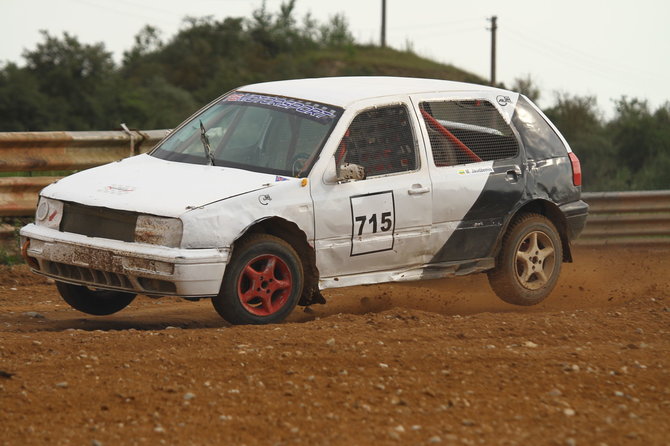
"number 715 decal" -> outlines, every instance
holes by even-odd
[[[351,252],[352,256],[391,250],[394,243],[395,211],[393,191],[387,191],[350,197],[352,217],[352,239]]]
[[[366,223],[371,225],[372,229],[372,234],[377,233],[378,227],[377,218],[377,214],[372,214],[368,221],[367,215],[357,216],[355,218],[356,221],[360,223],[358,231],[358,235],[361,236],[365,227]],[[380,220],[381,220],[381,226],[379,229],[382,233],[391,230],[393,223],[391,210],[386,212],[382,212]]]

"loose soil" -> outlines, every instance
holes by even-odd
[[[490,291],[485,275],[403,284],[365,286],[324,291],[328,304],[295,311],[285,323],[272,326],[229,326],[218,317],[208,301],[190,302],[169,298],[155,300],[142,296],[122,312],[106,317],[88,316],[69,308],[58,296],[54,285],[20,267],[0,269],[0,444],[145,445],[163,444],[262,445],[475,445],[670,445],[670,249],[577,247],[574,264],[565,264],[559,284],[550,298],[535,307],[517,307],[503,303]]]

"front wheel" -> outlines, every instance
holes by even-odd
[[[65,302],[75,309],[84,313],[100,316],[109,315],[118,312],[130,304],[135,299],[136,294],[115,291],[99,290],[94,290],[84,286],[80,286],[58,281],[56,281],[56,286],[61,296]]]
[[[278,323],[287,317],[296,305],[302,293],[303,285],[303,267],[299,256],[289,244],[280,238],[265,234],[254,234],[238,242],[235,247],[232,259],[226,268],[220,292],[212,300],[215,309],[224,319],[232,324],[261,324]]]
[[[555,225],[547,218],[538,214],[525,214],[515,219],[504,236],[502,246],[497,258],[495,268],[488,272],[489,283],[496,294],[503,300],[509,303],[527,306],[537,304],[546,298],[556,285],[560,272],[563,255],[561,240]]]

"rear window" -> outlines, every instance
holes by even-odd
[[[421,113],[428,131],[433,158],[436,166],[446,166],[516,157],[518,153],[518,143],[511,128],[505,121],[493,104],[484,100],[455,100],[453,101],[428,101],[420,104]]]
[[[545,119],[531,104],[525,97],[519,96],[512,121],[518,132],[525,149],[527,158],[531,160],[545,159],[563,156],[567,155],[567,150],[562,141]]]

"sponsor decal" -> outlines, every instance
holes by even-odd
[[[494,169],[490,167],[479,167],[477,168],[470,168],[460,169],[456,172],[460,175],[480,174],[487,173],[485,174],[493,173]]]
[[[136,188],[132,186],[122,185],[108,185],[99,191],[106,193],[117,195],[124,195],[132,192],[136,190]]]
[[[234,93],[223,98],[222,102],[234,102],[254,104],[272,108],[285,110],[325,123],[329,122],[337,117],[337,110],[322,104],[294,99],[250,93]]]
[[[499,105],[504,107],[512,102],[510,97],[509,96],[499,95],[496,98],[496,100]]]
[[[258,197],[258,199],[261,205],[268,205],[271,200],[272,200],[269,194],[263,194]]]

